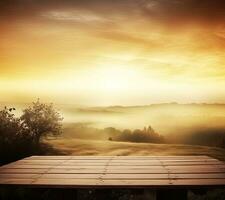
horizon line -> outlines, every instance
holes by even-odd
[[[147,106],[162,105],[166,105],[170,104],[175,105],[225,105],[225,101],[224,103],[218,102],[212,102],[214,103],[206,102],[191,102],[187,103],[173,102],[174,101],[170,102],[154,103],[144,104],[140,104],[128,105],[122,104],[104,105],[83,105],[68,103],[54,103],[51,101],[48,102],[44,101],[40,101],[43,103],[53,103],[53,105],[71,106],[82,107],[106,107],[104,108],[111,107],[143,107]],[[31,104],[36,101],[28,102],[16,102],[4,101],[0,101],[0,105],[4,106],[6,106],[1,104]]]

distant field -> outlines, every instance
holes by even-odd
[[[70,124],[81,123],[89,125],[95,128],[100,128],[113,127],[119,129],[139,129],[150,125],[159,133],[164,135],[182,133],[182,134],[195,132],[204,129],[225,129],[225,104],[186,104],[166,103],[164,104],[155,104],[139,106],[121,106],[99,107],[83,107],[72,105],[54,104],[55,108],[60,112],[64,119],[63,122],[65,125]],[[0,103],[1,107],[7,106],[16,108],[15,115],[20,116],[22,109],[26,108],[30,104],[18,104]]]
[[[178,144],[158,144],[140,143],[118,142],[108,141],[109,135],[104,134],[103,130],[108,127],[113,127],[120,130],[128,129],[132,130],[137,129],[142,129],[150,125],[158,133],[166,137],[167,143],[202,144],[212,146],[219,146],[217,142],[225,142],[225,104],[183,104],[170,103],[166,104],[156,104],[141,106],[122,106],[100,107],[81,107],[73,105],[55,105],[64,118],[63,123],[63,133],[61,137],[53,140],[48,140],[48,143],[52,144],[54,148],[64,154],[81,155],[206,155],[225,160],[225,149],[213,147],[184,145]],[[22,110],[30,104],[15,105],[2,103],[2,108],[6,105],[16,107],[16,115],[19,116]]]
[[[69,139],[63,139],[59,138],[54,140],[48,140],[47,142],[53,145],[54,148],[58,150],[63,154],[76,155],[113,155],[117,156],[142,155],[206,155],[214,157],[225,161],[225,149],[219,148],[210,147],[202,146],[183,145],[173,144],[154,144],[140,143],[118,142],[109,141],[97,140]]]
[[[65,105],[59,106],[62,112],[64,119],[64,123],[85,123],[97,128],[101,128],[112,127],[120,129],[138,129],[147,126],[151,125],[155,130],[161,134],[165,135],[169,134],[186,133],[190,133],[203,129],[214,128],[225,129],[225,104],[175,104],[168,103],[170,104],[155,104],[143,106],[123,106],[101,107],[85,107],[81,108],[72,106],[67,106]]]

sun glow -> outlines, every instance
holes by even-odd
[[[100,88],[99,89],[106,92],[108,91],[112,92],[116,92],[123,91],[129,89],[130,86],[132,81],[137,77],[137,72],[134,71],[134,70],[124,67],[112,66],[109,66],[105,67],[98,69],[94,72],[96,76],[93,77],[96,79],[96,86]]]
[[[19,101],[27,102],[39,98],[47,101],[91,105],[121,104],[128,105],[178,101],[182,103],[195,102],[212,102],[225,103],[225,79],[224,22],[223,18],[211,21],[211,16],[207,19],[208,13],[199,13],[199,17],[196,15],[190,16],[190,10],[183,10],[185,4],[190,2],[180,4],[173,1],[154,1],[154,5],[149,5],[149,1],[143,1],[137,5],[137,1],[130,0],[135,4],[127,4],[123,1],[114,2],[105,0],[106,1],[84,1],[84,4],[79,1],[74,1],[68,4],[63,1],[55,6],[53,2],[46,7],[44,3],[24,3],[31,12],[26,13],[20,12],[21,4],[7,4],[2,11],[7,20],[0,20],[1,29],[0,46],[0,101]],[[197,7],[202,12],[208,9],[201,9],[202,4],[192,1],[193,7],[187,4],[187,8]],[[15,9],[15,15],[10,12]]]

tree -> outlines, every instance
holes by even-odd
[[[15,110],[15,108],[9,108],[9,110],[6,106],[4,109],[0,111],[0,147],[9,146],[12,144],[17,144],[21,139],[22,138],[26,136],[27,139],[29,136],[29,134],[27,130],[23,124],[20,118],[15,117],[15,115],[11,112]]]
[[[14,117],[14,113],[13,115],[10,110],[6,107],[4,109],[0,111],[0,145],[2,148],[8,145],[15,140],[17,135],[20,134],[20,120]]]
[[[14,108],[8,108],[6,107],[2,110],[0,110],[0,164],[1,164],[16,160],[33,154],[39,152],[40,142],[41,138],[49,134],[58,135],[61,131],[61,123],[62,119],[59,113],[54,109],[52,104],[44,104],[39,101],[33,103],[30,107],[24,110],[21,117],[17,117],[13,114]]]
[[[15,160],[20,158],[24,156],[25,155],[29,154],[30,150],[30,143],[31,139],[28,131],[24,125],[23,124],[20,118],[16,117],[12,112],[16,109],[14,108],[9,108],[9,110],[6,106],[3,110],[0,110],[0,164],[1,164]]]
[[[24,125],[30,134],[32,139],[32,141],[34,146],[37,147],[39,146],[41,138],[45,136],[50,134],[55,136],[60,134],[62,125],[61,122],[63,118],[60,115],[53,107],[53,104],[46,104],[42,103],[38,100],[35,102],[33,102],[32,106],[24,110],[22,115],[20,118],[22,121],[23,127]]]

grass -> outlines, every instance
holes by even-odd
[[[60,138],[53,140],[47,140],[47,143],[50,144],[62,154],[69,155],[108,155],[127,156],[138,155],[138,156],[151,155],[205,155],[209,156],[225,161],[225,149],[220,148],[203,146],[193,145],[171,144],[156,144],[142,143],[120,142],[116,142],[105,140],[91,140],[66,138]]]

